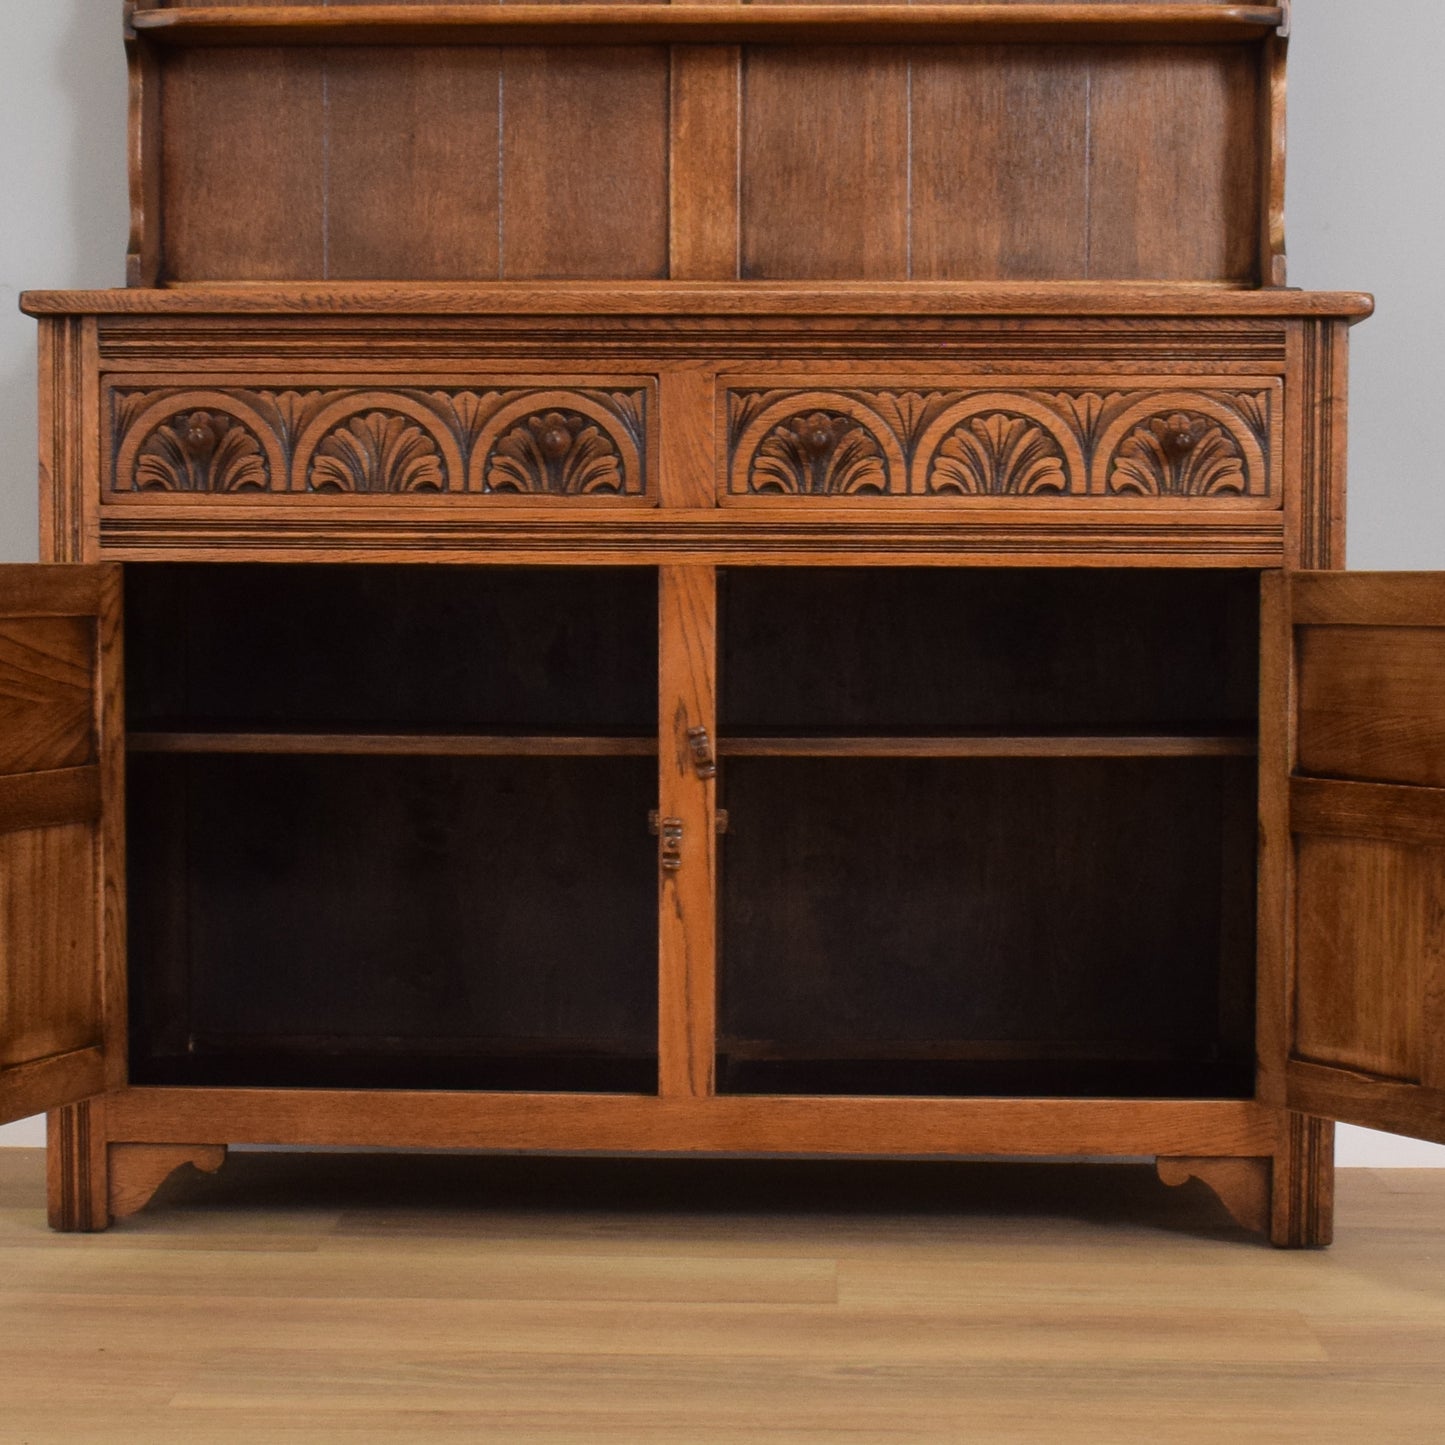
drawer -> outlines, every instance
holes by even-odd
[[[155,494],[302,494],[314,497],[456,495],[516,502],[656,503],[656,378],[627,376],[571,384],[554,378],[483,380],[460,386],[377,384],[219,384],[179,387],[111,379],[104,394],[109,437],[102,487],[109,501]]]
[[[937,505],[1025,499],[1031,504],[1095,502],[1134,506],[1190,502],[1213,506],[1281,507],[1281,382],[1278,377],[1100,379],[1090,384],[980,378],[976,382],[819,385],[817,374],[805,379],[727,377],[719,384],[718,407],[719,498],[726,505],[820,497]]]

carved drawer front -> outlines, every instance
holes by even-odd
[[[105,490],[110,499],[147,494],[299,494],[340,497],[356,494],[458,494],[524,502],[558,498],[655,504],[656,388],[653,378],[621,378],[573,386],[547,380],[533,384],[420,387],[395,385],[162,387],[113,383],[108,392],[110,444]]]
[[[941,504],[1014,498],[1034,503],[1100,501],[1137,505],[1181,501],[1279,508],[1281,384],[1278,378],[1235,378],[1199,383],[1177,377],[1158,382],[1045,385],[1034,379],[1020,385],[989,378],[970,385],[811,385],[745,384],[730,378],[720,398],[720,496],[729,504],[785,498],[879,499]]]

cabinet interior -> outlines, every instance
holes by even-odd
[[[136,1082],[654,1092],[657,1069],[655,853],[647,822],[656,794],[657,573],[647,568],[510,569],[318,565],[138,566],[127,569],[131,1071]]]
[[[719,751],[739,752],[722,775],[729,824],[720,878],[719,1090],[740,1093],[1248,1096],[1253,1086],[1258,587],[1252,574],[1219,572],[909,569],[735,570],[723,577]]]
[[[719,848],[719,1093],[1248,1097],[1253,1084],[1258,575],[1228,571],[911,568],[738,569],[719,571],[718,802],[727,815]],[[658,573],[650,568],[133,564],[126,573],[132,1080],[139,1083],[654,1092],[658,1073],[658,865],[647,814],[658,805]]]

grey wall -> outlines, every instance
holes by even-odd
[[[1437,77],[1445,46],[1445,6],[1438,0],[1395,0],[1387,9],[1359,0],[1297,0],[1291,59],[1290,226],[1291,282],[1309,288],[1371,289],[1378,296],[1378,315],[1355,332],[1352,379],[1349,562],[1360,568],[1445,568],[1445,486],[1439,473],[1438,388],[1445,379],[1445,271],[1439,238],[1445,234],[1445,91]],[[7,42],[0,52],[0,560],[29,560],[35,556],[33,324],[14,309],[20,288],[109,286],[122,283],[126,229],[124,68],[118,39],[120,0],[0,0]],[[1445,1164],[1445,1151],[1351,1131],[1341,1133],[1341,1162]],[[0,1130],[0,1144],[39,1142],[44,1133],[37,1122]],[[1180,205],[1188,205],[1188,176],[1178,177]]]

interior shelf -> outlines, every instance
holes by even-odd
[[[132,754],[351,755],[482,757],[531,756],[609,757],[656,756],[658,747],[655,736],[598,736],[578,735],[278,730],[152,729],[130,733],[126,746]],[[1244,735],[1142,734],[1099,734],[1082,735],[842,736],[835,735],[726,737],[719,739],[716,750],[721,757],[1025,758],[1030,757],[1249,757],[1257,752],[1256,740]]]
[[[918,758],[1179,757],[1245,757],[1257,754],[1256,740],[1243,735],[1126,734],[1103,733],[1083,735],[1026,734],[962,736],[765,736],[721,738],[716,749],[722,757],[824,758],[829,757]]]
[[[506,735],[411,732],[392,733],[280,730],[235,731],[209,730],[153,730],[132,733],[127,740],[128,752],[150,754],[360,755],[460,757],[606,757],[651,756],[657,753],[656,737],[519,734]]]
[[[336,9],[320,6],[205,6],[137,10],[130,21],[137,34],[170,45],[380,44],[389,42],[426,44],[809,43],[909,43],[1063,41],[1134,42],[1215,42],[1261,38],[1283,26],[1286,12],[1281,6],[1205,4],[961,4],[955,5],[625,4],[359,5]]]

